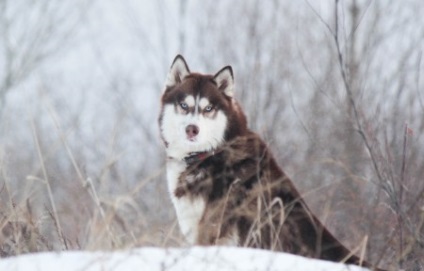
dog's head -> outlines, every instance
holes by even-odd
[[[182,55],[177,55],[173,62],[167,77],[162,97],[162,103],[159,121],[161,136],[167,148],[168,155],[177,158],[183,158],[193,152],[203,152],[213,150],[217,148],[224,142],[238,135],[243,134],[246,130],[246,119],[238,104],[233,98],[234,84],[233,69],[229,66],[224,67],[214,75],[205,75],[197,73],[191,73],[187,64]]]

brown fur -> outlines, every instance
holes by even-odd
[[[343,261],[353,264],[360,264],[360,260],[355,256],[348,256],[351,252],[337,241],[309,210],[291,181],[278,166],[268,149],[258,136],[250,131],[245,135],[239,136],[221,148],[219,153],[190,166],[180,178],[180,184],[176,192],[178,196],[203,197],[207,203],[206,211],[201,221],[198,240],[198,244],[207,245],[219,243],[220,239],[227,238],[236,232],[240,237],[239,244],[243,246],[283,251],[305,256],[339,262]],[[192,182],[186,182],[188,176],[192,179],[196,176],[203,176]]]

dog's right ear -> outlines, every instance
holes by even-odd
[[[178,55],[177,55],[174,60],[172,64],[168,73],[165,85],[165,89],[173,86],[177,84],[182,82],[183,78],[188,75],[190,71],[186,62],[183,57],[184,56]]]

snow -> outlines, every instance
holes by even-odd
[[[198,270],[211,271],[215,270],[226,271],[248,270],[309,271],[329,270],[334,271],[359,271],[369,270],[360,267],[307,258],[290,254],[244,248],[228,247],[201,247],[179,248],[159,248],[145,247],[126,251],[104,252],[74,251],[60,252],[49,252],[23,255],[0,260],[0,270],[15,271],[30,271],[34,270],[53,271],[129,271],[133,270],[142,271],[147,270],[152,271],[167,270],[171,271]]]

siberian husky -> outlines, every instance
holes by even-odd
[[[167,160],[167,179],[170,196],[176,212],[180,228],[187,241],[195,245],[219,245],[242,246],[282,251],[310,257],[353,264],[370,266],[365,262],[355,256],[332,235],[311,212],[289,178],[285,174],[277,164],[270,150],[257,134],[249,130],[245,116],[239,104],[234,97],[234,80],[232,68],[227,66],[218,71],[214,76],[191,72],[183,57],[179,54],[173,62],[167,77],[161,100],[161,110],[159,119],[160,133],[166,148]]]

